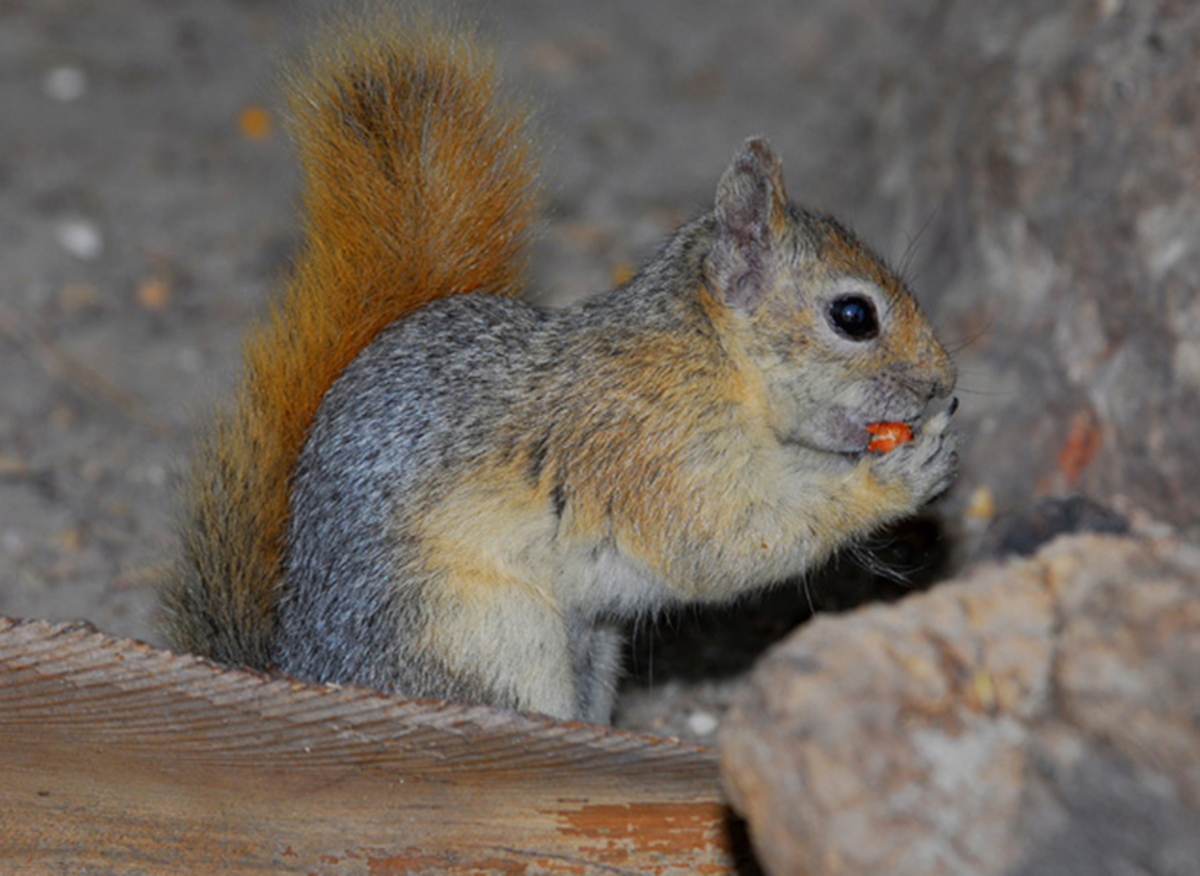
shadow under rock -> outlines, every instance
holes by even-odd
[[[765,650],[817,613],[839,613],[875,601],[892,602],[914,592],[924,591],[944,577],[949,568],[950,546],[939,519],[931,515],[902,521],[853,551],[840,554],[817,573],[802,581],[793,581],[727,605],[686,608],[665,612],[653,621],[639,624],[630,638],[625,663],[629,673],[626,686],[648,687],[674,680],[688,683],[729,678],[747,672]]]

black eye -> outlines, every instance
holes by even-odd
[[[836,331],[853,341],[865,341],[876,337],[880,331],[874,304],[870,299],[860,295],[845,295],[837,298],[830,305],[829,318]]]

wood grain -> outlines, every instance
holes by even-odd
[[[735,857],[713,752],[690,744],[474,706],[402,700],[359,689],[318,687],[218,666],[101,634],[89,626],[0,620],[0,859],[24,873],[413,873],[731,873]]]

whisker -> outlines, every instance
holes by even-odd
[[[897,273],[907,279],[908,273],[916,253],[918,244],[931,225],[933,220],[940,211],[940,207],[934,207],[928,214],[915,234],[909,238],[908,242],[899,262]]]
[[[921,569],[902,569],[884,561],[876,552],[887,545],[879,539],[850,548],[849,554],[858,565],[874,575],[911,589],[913,575]]]
[[[944,345],[949,353],[954,354],[973,346],[982,339],[990,335],[994,327],[994,317],[989,317],[984,326],[953,345]]]

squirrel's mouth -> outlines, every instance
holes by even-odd
[[[922,425],[939,409],[946,407],[946,403],[913,403],[891,404],[868,409],[831,408],[814,435],[805,436],[796,442],[814,449],[856,460],[860,458],[871,449],[883,426],[891,427],[891,431],[908,435],[898,443],[905,443],[920,432]],[[957,399],[948,402],[951,414],[957,405]]]
[[[910,406],[900,409],[889,406],[883,410],[871,411],[856,410],[852,412],[843,408],[836,408],[831,411],[824,430],[826,440],[820,449],[856,459],[868,451],[874,436],[872,429],[879,423],[891,423],[900,424],[915,432],[924,418],[922,409],[914,409]]]
[[[893,397],[880,404],[877,398],[874,403],[854,405],[829,405],[822,415],[794,424],[789,431],[776,433],[780,442],[810,451],[842,458],[852,462],[859,460],[870,448],[874,436],[868,427],[874,428],[879,424],[901,424],[915,435],[919,433],[924,423],[939,410],[949,405],[952,413],[957,400],[928,402],[923,399]]]

